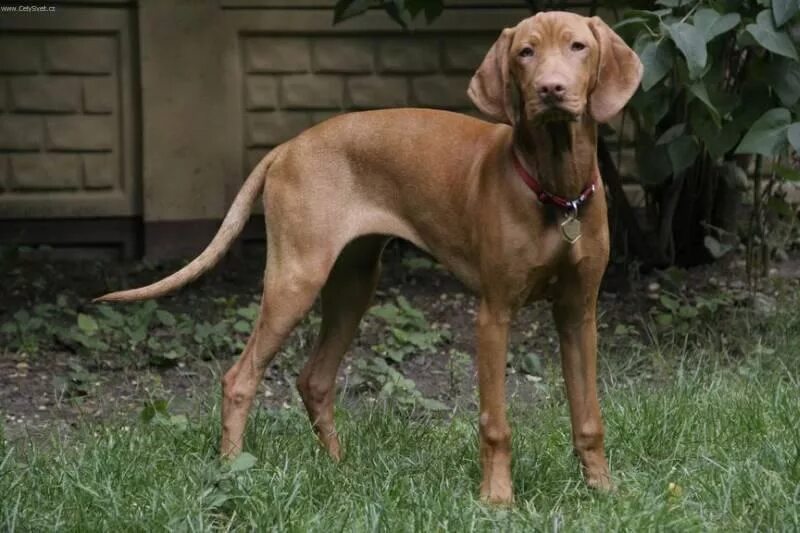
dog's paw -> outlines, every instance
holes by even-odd
[[[611,493],[616,492],[616,486],[610,477],[607,471],[605,472],[600,472],[592,474],[587,472],[585,478],[587,486],[600,492],[607,493]]]
[[[510,481],[506,482],[483,483],[481,487],[480,498],[483,503],[494,506],[503,507],[511,506],[514,502],[512,485],[511,485]]]

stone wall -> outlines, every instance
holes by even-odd
[[[294,136],[314,124],[341,112],[396,107],[432,107],[463,112],[474,112],[465,90],[471,76],[495,38],[495,32],[483,32],[468,37],[424,36],[357,36],[339,37],[319,36],[277,37],[244,36],[240,47],[244,69],[244,90],[246,165],[251,167],[269,149]]]
[[[64,13],[57,22],[43,15],[0,15],[0,211],[3,217],[52,217],[127,216],[137,214],[138,208],[135,168],[135,140],[133,133],[132,82],[128,25],[132,17],[124,11],[82,10],[89,16],[82,20],[79,12]]]

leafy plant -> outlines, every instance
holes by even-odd
[[[510,351],[508,353],[508,365],[518,371],[528,375],[537,376],[541,375],[543,369],[540,356],[533,352],[529,351],[518,352]]]
[[[242,306],[233,301],[220,301],[222,318],[217,322],[198,321],[190,314],[170,312],[152,301],[118,307],[102,304],[77,312],[65,296],[60,295],[55,304],[41,304],[16,312],[11,318],[0,326],[0,340],[9,351],[33,356],[43,349],[65,348],[79,356],[84,356],[98,361],[107,359],[111,356],[123,356],[136,365],[147,363],[159,366],[171,366],[188,357],[209,358],[220,355],[230,355],[242,349],[259,307],[254,302]]]
[[[384,401],[391,401],[402,407],[419,407],[429,410],[448,410],[448,406],[437,400],[424,397],[414,381],[405,377],[384,359],[375,356],[364,359],[359,359],[354,362],[350,382],[353,387],[378,392],[378,398]]]
[[[51,338],[59,331],[57,320],[59,316],[70,316],[75,314],[68,305],[66,298],[60,295],[57,299],[56,304],[38,304],[29,309],[21,309],[14,313],[10,320],[0,325],[0,337],[4,341],[3,345],[9,350],[34,356],[41,348],[42,343]]]
[[[660,276],[662,283],[651,295],[656,304],[648,312],[659,330],[682,335],[703,335],[709,328],[714,329],[725,317],[724,311],[748,297],[746,293],[729,288],[725,289],[715,288],[707,290],[688,290],[686,271],[673,267],[662,272]]]
[[[147,402],[140,413],[140,421],[145,424],[154,425],[170,428],[179,431],[185,431],[188,427],[188,420],[186,415],[180,414],[174,415],[169,413],[169,401],[162,399],[155,399]]]
[[[737,173],[753,170],[753,220],[747,242],[766,243],[762,206],[777,187],[762,187],[763,157],[776,166],[789,156],[789,149],[800,150],[800,57],[790,28],[798,23],[798,3],[794,0],[657,0],[658,10],[629,10],[615,27],[637,51],[644,66],[643,83],[628,107],[634,124],[639,178],[649,194],[649,214],[657,235],[657,262],[690,264],[702,260],[704,247],[711,256],[721,255],[730,242],[720,242],[719,228],[728,236],[735,235],[739,219],[735,214],[744,184]],[[794,179],[794,174],[775,168],[771,179]]]
[[[448,376],[449,388],[451,396],[457,395],[461,384],[465,382],[469,379],[472,366],[472,360],[469,354],[455,349],[450,349],[448,356]]]
[[[371,347],[381,356],[396,363],[400,363],[409,355],[416,353],[432,353],[438,345],[449,337],[449,333],[445,330],[433,327],[427,321],[423,313],[412,306],[404,296],[398,296],[395,303],[389,303],[371,308],[369,314],[383,320],[387,327],[389,335],[385,335],[385,341]]]
[[[334,10],[334,25],[364,13],[370,8],[383,8],[393,20],[403,27],[408,27],[419,14],[424,14],[427,23],[430,23],[440,15],[444,7],[444,0],[338,0]]]
[[[356,360],[351,373],[350,383],[355,387],[378,392],[379,398],[392,401],[405,406],[419,406],[425,409],[438,410],[448,408],[443,404],[434,399],[425,398],[417,388],[413,380],[406,378],[393,366],[402,362],[409,356],[422,353],[433,353],[449,335],[446,331],[432,326],[421,311],[413,307],[404,296],[398,296],[395,303],[388,303],[371,307],[369,314],[383,321],[388,329],[388,334],[381,336],[386,340],[371,347],[379,356]]]
[[[257,458],[249,453],[243,452],[230,462],[208,465],[204,474],[206,487],[202,493],[201,498],[205,507],[230,513],[234,508],[234,501],[246,499],[252,484],[249,473],[257,463]]]
[[[70,359],[67,364],[69,369],[66,374],[54,376],[53,383],[58,398],[68,398],[86,396],[91,392],[95,384],[95,376],[77,361]]]

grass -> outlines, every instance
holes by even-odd
[[[800,531],[800,348],[800,291],[789,285],[773,314],[759,318],[746,307],[732,304],[699,318],[676,316],[667,328],[648,327],[648,336],[615,329],[623,320],[603,321],[601,359],[602,403],[607,431],[607,452],[618,490],[612,494],[599,494],[584,487],[570,444],[568,416],[559,369],[544,358],[535,395],[527,389],[511,401],[516,505],[506,509],[487,507],[477,500],[479,476],[475,411],[464,409],[447,416],[406,412],[373,404],[336,412],[346,457],[340,465],[332,464],[316,445],[304,413],[295,408],[255,411],[248,428],[246,456],[229,466],[218,461],[219,419],[216,391],[210,391],[209,401],[186,420],[155,413],[150,423],[119,420],[105,424],[81,422],[64,437],[7,443],[0,418],[0,531],[252,531],[607,531]],[[629,325],[639,319],[633,311],[623,321]]]
[[[667,385],[609,385],[602,403],[608,429],[607,448],[618,491],[610,496],[591,492],[580,483],[577,464],[570,452],[567,411],[557,394],[536,408],[513,407],[515,507],[495,510],[476,501],[479,474],[474,413],[458,413],[450,419],[409,417],[385,408],[367,407],[337,414],[347,454],[342,464],[334,465],[317,449],[304,415],[295,409],[257,413],[249,425],[248,448],[257,460],[252,467],[240,462],[237,473],[217,461],[218,415],[215,411],[190,420],[190,425],[146,424],[83,427],[67,441],[14,448],[0,443],[0,529],[9,531],[50,530],[80,531],[167,530],[397,531],[666,530],[675,531],[800,530],[800,398],[797,375],[784,367],[754,359],[742,370],[684,366]]]

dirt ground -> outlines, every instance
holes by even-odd
[[[134,420],[149,400],[169,399],[171,412],[197,413],[216,400],[219,378],[239,354],[222,352],[207,360],[189,357],[168,369],[112,356],[80,361],[89,377],[81,394],[65,397],[54,384],[70,372],[77,356],[69,347],[56,344],[32,354],[0,345],[0,408],[6,439],[63,435],[82,420]],[[476,298],[445,271],[422,260],[423,256],[404,243],[394,241],[384,254],[384,270],[374,303],[393,301],[399,294],[424,313],[429,323],[449,331],[450,337],[437,354],[408,357],[398,369],[415,383],[424,396],[470,408],[476,400],[472,362]],[[59,260],[50,250],[8,253],[0,263],[5,282],[0,285],[0,325],[9,320],[15,312],[64,296],[80,310],[91,309],[90,298],[108,290],[130,287],[157,279],[180,267],[179,263],[152,264],[133,262]],[[159,301],[159,305],[173,312],[183,312],[214,322],[216,309],[210,302],[224,296],[252,302],[260,293],[260,277],[263,270],[263,248],[253,246],[246,249],[191,286]],[[537,366],[520,371],[514,364],[509,366],[509,396],[526,403],[553,392],[542,384],[544,374],[558,372],[558,346],[546,301],[524,309],[517,317],[510,350],[516,354],[535,354]],[[658,292],[665,283],[665,274],[631,275],[628,269],[611,265],[600,296],[600,339],[618,337],[620,324],[640,330],[659,298]],[[304,358],[283,361],[280,354],[265,378],[257,401],[262,407],[277,408],[300,404],[292,384]],[[373,401],[348,386],[354,360],[374,353],[373,348],[387,333],[379,320],[366,319],[338,377],[345,401]],[[701,292],[709,288],[741,287],[742,262],[735,259],[689,271],[679,291]],[[796,288],[800,263],[792,260],[777,265],[773,276],[786,279]],[[308,346],[314,337],[310,330],[304,331],[301,346]]]

